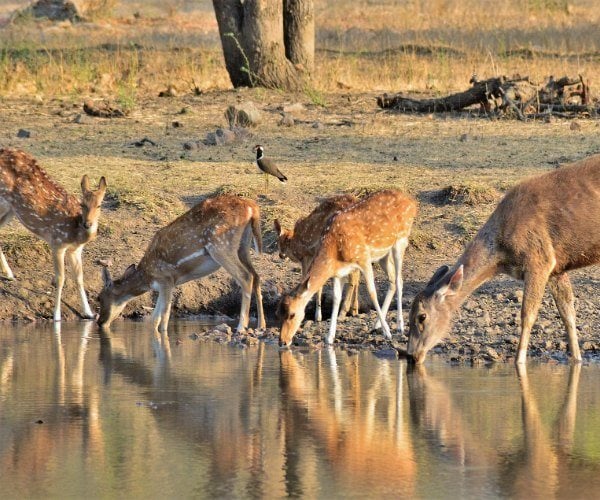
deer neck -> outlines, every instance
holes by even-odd
[[[494,244],[494,238],[490,235],[483,234],[476,237],[468,246],[462,255],[458,260],[455,267],[464,266],[463,270],[464,274],[462,286],[454,297],[457,307],[474,291],[484,283],[499,273],[499,256]]]
[[[335,260],[330,257],[326,242],[323,242],[319,251],[312,260],[305,277],[298,290],[298,294],[302,299],[305,305],[307,304],[314,294],[318,292],[325,284],[331,276],[335,275]]]
[[[120,303],[124,302],[148,292],[151,288],[151,284],[144,271],[145,270],[138,268],[125,278],[114,284],[113,289],[113,295],[116,302]]]

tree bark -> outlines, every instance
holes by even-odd
[[[310,74],[313,70],[314,66],[315,37],[314,14],[313,0],[284,0],[284,40],[287,58],[299,69],[303,70]]]
[[[301,88],[306,75],[305,68],[311,68],[314,54],[314,17],[312,13],[312,0],[295,0],[290,2],[291,22],[284,23],[283,0],[213,0],[227,69],[234,87],[245,86],[261,86],[291,90],[297,90]],[[286,42],[290,36],[294,41],[288,52]],[[300,14],[311,13],[307,20],[299,19]],[[284,24],[289,34],[284,37]],[[302,50],[298,44],[306,44]]]

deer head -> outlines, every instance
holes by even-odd
[[[312,295],[308,290],[308,281],[303,281],[297,289],[282,298],[278,306],[277,315],[281,322],[281,327],[280,331],[279,344],[281,347],[290,345],[293,338],[304,318],[305,312],[305,308]]]
[[[293,230],[286,230],[282,228],[278,220],[276,218],[274,221],[274,227],[276,232],[278,236],[278,240],[279,258],[284,259],[289,258],[289,250],[291,242],[293,238],[294,234]]]
[[[121,278],[114,283],[111,277],[110,272],[107,266],[102,267],[103,288],[98,297],[100,308],[99,316],[97,321],[100,328],[109,328],[113,320],[117,318],[133,295],[122,294],[121,289],[126,282],[134,275],[137,269],[135,264],[131,264],[126,270]]]
[[[448,333],[453,312],[458,306],[457,295],[462,286],[463,278],[463,267],[462,265],[452,272],[448,266],[442,266],[434,274],[424,290],[417,295],[413,301],[409,316],[409,330],[408,353],[413,356],[416,363],[422,363],[428,351],[441,339]]]
[[[82,198],[81,197],[82,223],[83,227],[90,233],[95,233],[97,230],[98,221],[100,214],[101,204],[105,196],[107,185],[105,177],[101,177],[97,190],[91,190],[88,176],[84,175],[81,180]]]

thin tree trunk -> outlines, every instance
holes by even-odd
[[[312,73],[314,66],[315,34],[313,0],[284,0],[284,39],[287,57],[298,69],[302,69],[308,73]]]

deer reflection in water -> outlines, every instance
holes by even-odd
[[[472,433],[473,415],[468,415],[467,407],[456,404],[446,384],[427,375],[425,368],[419,365],[409,370],[407,374],[412,420],[416,431],[421,431],[431,445],[432,452],[452,461],[457,467],[462,479],[454,485],[459,489],[461,481],[467,491],[494,492],[500,496],[531,498],[579,498],[587,496],[592,489],[589,481],[577,481],[571,458],[574,442],[578,390],[581,364],[572,364],[570,368],[566,389],[562,404],[551,431],[546,429],[525,365],[517,365],[517,371],[521,400],[521,420],[523,439],[521,444],[506,451],[506,442],[512,440],[515,428],[510,418],[512,413],[503,406],[495,405],[491,412],[506,412],[506,428],[496,428],[495,435],[482,441],[480,432]],[[535,379],[544,379],[546,386],[550,383],[546,373],[547,367],[538,367]],[[485,426],[493,422],[491,416],[486,417],[484,407],[477,406],[478,418],[483,418]],[[497,477],[490,479],[490,472]],[[556,376],[563,376],[561,370]],[[506,433],[502,438],[496,435]]]
[[[331,348],[323,352],[317,370],[310,370],[290,351],[280,352],[280,381],[286,440],[286,482],[288,495],[309,495],[317,493],[307,481],[308,475],[298,454],[308,443],[317,449],[338,483],[348,487],[348,491],[357,491],[376,487],[379,492],[382,484],[390,492],[410,496],[414,493],[416,469],[414,454],[408,430],[405,425],[402,404],[403,390],[402,365],[396,367],[398,377],[393,377],[389,362],[380,362],[373,378],[359,368],[358,358],[348,365],[348,373],[340,374],[335,351]],[[348,387],[341,387],[344,380]]]
[[[81,456],[94,461],[95,466],[102,466],[106,458],[104,429],[100,415],[101,397],[95,385],[86,384],[84,372],[88,344],[93,327],[91,322],[81,322],[81,336],[75,352],[63,343],[61,323],[56,322],[53,326],[52,350],[54,358],[52,364],[38,357],[42,353],[34,348],[24,347],[26,355],[20,352],[19,363],[12,363],[12,355],[0,364],[1,381],[0,392],[22,402],[24,397],[30,399],[25,415],[28,419],[16,428],[0,451],[0,467],[3,477],[15,484],[27,484],[32,478],[51,477],[52,471],[48,461],[49,457],[58,455],[65,460],[72,456]],[[37,419],[41,425],[31,425]],[[4,482],[4,488],[11,488]]]

